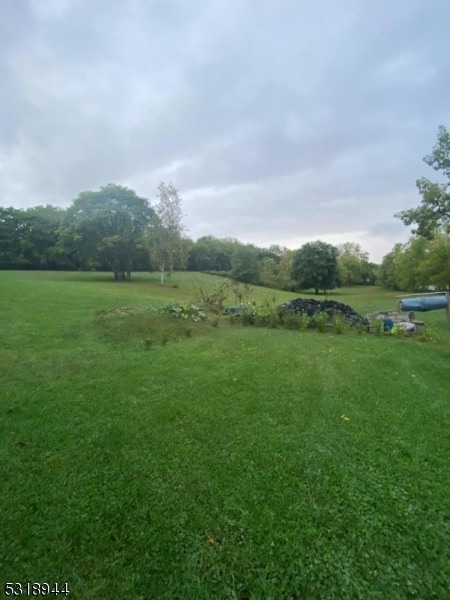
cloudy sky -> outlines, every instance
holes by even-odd
[[[180,192],[190,236],[195,239],[202,235],[229,236],[260,245],[280,244],[296,249],[308,240],[320,239],[333,243],[356,240],[377,261],[410,232],[393,214],[420,202],[414,180],[435,174],[421,161],[434,145],[439,124],[450,126],[450,54],[448,50],[450,0],[1,0],[0,37],[0,205],[22,207],[40,204],[69,205],[79,192],[112,182],[127,185],[154,203],[159,181],[172,181]]]

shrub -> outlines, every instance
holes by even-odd
[[[295,313],[291,312],[285,312],[283,316],[283,324],[286,329],[298,329],[299,325],[299,318]]]
[[[326,313],[322,312],[315,314],[312,319],[313,326],[320,332],[322,333],[326,331],[328,322],[328,317]]]
[[[300,317],[298,321],[298,324],[300,331],[305,331],[310,327],[312,326],[312,321],[308,314],[306,313],[301,313]]]
[[[255,324],[257,313],[255,305],[249,302],[245,304],[241,304],[241,319],[243,325],[251,325]]]
[[[359,322],[357,322],[353,327],[357,334],[361,335],[362,334],[369,329],[363,323]]]
[[[374,333],[378,336],[382,335],[384,332],[384,323],[382,319],[376,319],[373,323],[373,329]]]
[[[417,329],[416,338],[418,341],[423,342],[429,342],[429,341],[433,340],[434,335],[433,334],[433,330],[428,326],[424,327],[421,327]]]
[[[230,287],[229,281],[225,280],[221,281],[217,281],[213,286],[207,286],[200,282],[193,281],[194,295],[195,303],[205,310],[210,311],[217,314],[223,311],[223,303],[229,295]]]
[[[235,302],[237,304],[242,304],[245,299],[249,299],[253,291],[251,287],[248,283],[240,283],[239,281],[233,280],[230,285],[232,293],[234,294]]]
[[[335,333],[339,334],[343,334],[347,330],[349,326],[347,322],[343,319],[341,315],[337,314],[335,314],[332,319],[332,326]]]

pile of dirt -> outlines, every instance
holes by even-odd
[[[349,323],[353,325],[359,323],[368,327],[369,321],[360,315],[350,306],[343,303],[331,300],[322,300],[298,298],[282,304],[278,307],[278,311],[281,316],[285,313],[306,314],[310,317],[324,312],[330,319],[337,315],[341,317]]]

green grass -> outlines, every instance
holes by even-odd
[[[423,316],[433,329],[432,342],[370,334],[305,332],[235,326],[221,318],[218,327],[123,317],[100,323],[95,311],[126,306],[158,305],[190,299],[193,274],[177,274],[162,288],[156,275],[138,274],[131,283],[113,283],[110,274],[84,273],[4,272],[0,274],[2,329],[0,408],[1,418],[0,464],[2,469],[0,567],[3,582],[68,582],[72,599],[304,599],[446,599],[450,597],[450,435],[450,329],[441,310]],[[395,307],[394,294],[370,287],[339,290],[330,296],[363,311]],[[297,295],[256,287],[254,295],[258,303],[275,295],[278,303]],[[172,328],[169,342],[145,347],[144,340],[159,328]],[[205,283],[216,279],[197,275]]]

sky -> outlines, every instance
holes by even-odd
[[[357,241],[376,263],[398,242],[405,242],[411,233],[393,214],[421,203],[414,181],[423,176],[437,176],[422,160],[435,144],[439,124],[450,126],[450,54],[448,50],[449,0],[1,0],[0,40],[0,205],[22,208],[44,204],[66,207],[81,191],[94,190],[110,182],[125,185],[155,204],[158,183],[171,181],[179,191],[189,236],[231,237],[261,246],[276,244],[296,249],[306,242],[318,239],[335,244]]]

